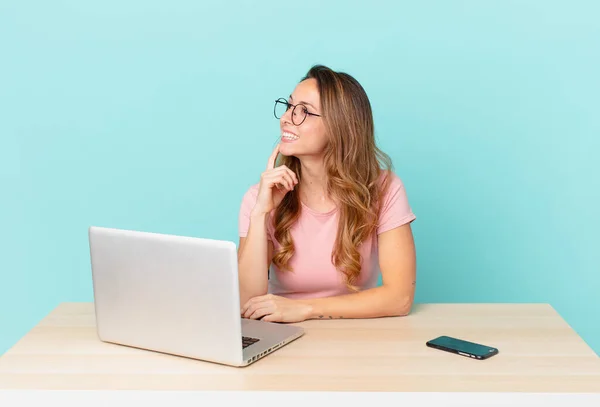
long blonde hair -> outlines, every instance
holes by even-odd
[[[324,65],[314,65],[301,81],[311,78],[316,79],[321,101],[322,119],[325,125],[328,142],[324,154],[324,162],[327,179],[327,192],[339,205],[339,222],[336,240],[331,256],[332,264],[346,276],[346,284],[351,291],[358,291],[356,286],[361,270],[360,244],[372,237],[376,229],[381,199],[389,184],[389,176],[380,182],[382,166],[387,170],[392,170],[391,158],[376,146],[371,105],[364,89],[354,78],[346,73],[334,71]],[[288,264],[294,253],[294,245],[290,229],[300,215],[301,206],[297,188],[287,194],[275,211],[273,219],[274,235],[281,246],[274,254],[273,262],[281,270],[291,270]],[[278,165],[284,164],[297,174],[298,178],[302,178],[300,160],[293,156],[279,156]]]

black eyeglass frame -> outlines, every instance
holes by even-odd
[[[293,106],[292,115],[292,123],[297,126],[299,126],[305,121],[307,116],[310,115],[319,117],[323,117],[318,114],[309,112],[307,107],[303,104],[299,104],[295,105],[290,103],[284,98],[280,98],[275,100],[274,111],[274,117],[278,119],[282,118],[277,116],[276,112],[278,103],[286,105],[286,112]],[[304,108],[303,112],[304,116],[301,122],[297,124],[294,121],[294,115],[295,109],[300,106]]]

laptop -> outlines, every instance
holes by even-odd
[[[88,230],[97,333],[101,341],[226,365],[239,367],[251,364],[302,336],[305,330],[298,326],[242,318],[239,294],[237,252],[235,242],[92,226]]]

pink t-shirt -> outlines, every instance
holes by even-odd
[[[345,275],[337,270],[330,259],[336,238],[339,215],[337,208],[325,213],[318,212],[301,203],[301,216],[291,228],[291,233],[296,251],[290,261],[293,271],[280,271],[274,264],[270,264],[269,293],[295,299],[335,296],[349,293],[345,280]],[[362,259],[362,266],[359,280],[356,285],[362,289],[376,287],[380,273],[378,254],[377,235],[415,220],[416,218],[409,204],[404,186],[400,178],[392,172],[392,180],[382,208],[376,233],[373,238],[363,243],[359,249]],[[248,232],[251,212],[256,202],[259,184],[251,186],[243,196],[239,216],[239,237],[246,237]],[[266,236],[274,243],[275,252],[280,246],[274,237],[274,230],[269,218]]]

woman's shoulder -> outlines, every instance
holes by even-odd
[[[242,199],[245,200],[256,200],[258,195],[259,187],[259,183],[255,183],[246,188],[243,195]]]
[[[380,184],[380,186],[384,186],[387,181],[389,187],[381,192],[385,193],[383,194],[392,192],[393,190],[397,190],[403,188],[404,184],[401,178],[394,170],[390,169],[382,169],[379,176],[378,180]]]
[[[393,170],[382,170],[379,179],[380,183],[380,203],[384,208],[398,204],[408,207],[408,198],[404,183],[401,177]]]
[[[241,202],[240,207],[241,213],[245,216],[249,216],[250,212],[256,203],[258,197],[259,183],[248,186],[241,197]]]
[[[382,182],[387,181],[388,185],[381,193],[379,219],[378,234],[408,222],[412,222],[416,217],[411,208],[405,188],[404,184],[400,176],[392,170],[383,170],[380,177]]]

